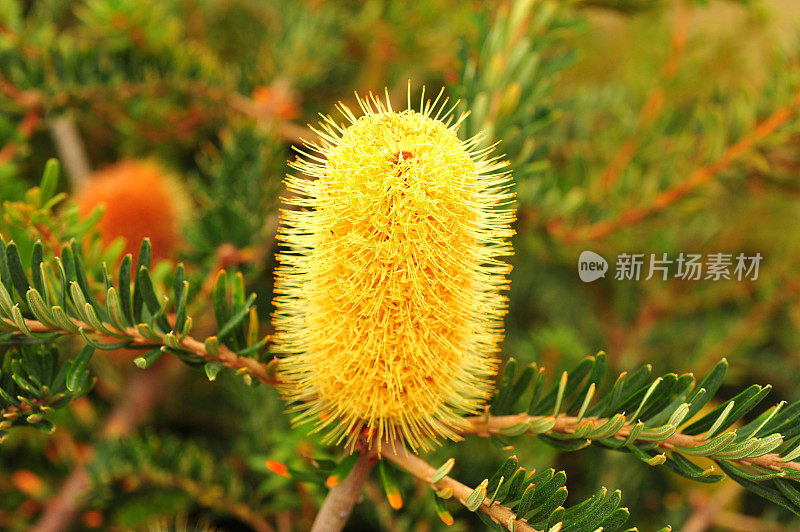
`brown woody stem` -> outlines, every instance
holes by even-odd
[[[341,483],[330,490],[321,508],[316,517],[311,530],[313,532],[338,532],[343,529],[357,501],[362,487],[368,478],[370,472],[376,461],[375,454],[365,453],[360,455],[356,463],[348,475]]]
[[[383,458],[390,460],[397,466],[419,479],[429,484],[437,490],[448,489],[452,490],[453,495],[461,504],[466,506],[466,501],[474,490],[450,477],[446,476],[437,482],[433,483],[431,481],[436,470],[422,459],[410,452],[401,444],[397,443],[393,446],[390,442],[384,446]],[[512,529],[518,532],[538,532],[524,520],[517,520],[513,511],[497,502],[490,504],[491,500],[487,497],[478,509],[484,513],[494,521],[510,530]]]

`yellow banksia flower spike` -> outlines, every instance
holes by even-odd
[[[327,442],[352,444],[363,433],[368,445],[380,451],[381,441],[404,441],[413,448],[426,448],[439,437],[457,439],[465,415],[480,412],[491,392],[507,304],[509,266],[501,258],[512,253],[510,242],[514,215],[511,173],[502,157],[493,155],[494,146],[480,147],[481,136],[460,140],[456,133],[466,114],[456,119],[441,92],[433,102],[423,99],[418,111],[410,107],[395,112],[387,95],[385,101],[373,95],[357,99],[363,115],[357,117],[344,103],[338,106],[347,123],[341,124],[326,116],[315,131],[318,142],[305,142],[292,166],[302,174],[286,178],[289,195],[281,212],[278,238],[283,247],[276,267],[274,351],[282,357],[278,371],[282,392],[296,413],[295,423],[311,421]]]

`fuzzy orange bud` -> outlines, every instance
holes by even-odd
[[[27,495],[34,498],[41,498],[45,493],[46,489],[46,485],[39,475],[28,470],[16,470],[12,476],[12,481],[15,487]]]
[[[367,441],[379,449],[382,441],[400,439],[415,447],[428,447],[428,440],[441,436],[456,439],[465,414],[480,412],[491,391],[502,327],[510,267],[499,259],[512,253],[510,244],[513,194],[509,190],[511,178],[504,161],[489,155],[491,148],[477,149],[480,139],[459,140],[456,131],[463,117],[455,121],[437,100],[414,110],[393,111],[387,96],[385,103],[373,97],[358,101],[365,115],[358,118],[344,104],[339,108],[349,123],[341,126],[328,117],[318,130],[319,144],[308,143],[293,166],[306,175],[286,179],[292,196],[282,214],[278,239],[285,245],[276,272],[275,350],[282,356],[279,371],[284,395],[300,413],[294,421],[312,420],[329,442],[353,442],[365,428]]]
[[[127,160],[105,168],[95,173],[77,192],[75,200],[82,215],[86,216],[98,206],[103,205],[105,209],[97,228],[106,244],[121,236],[126,240],[125,253],[138,253],[142,238],[150,237],[154,259],[162,259],[171,256],[181,243],[180,227],[187,217],[189,201],[186,193],[177,181],[154,162],[146,161]]]

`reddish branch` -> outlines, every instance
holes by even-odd
[[[436,471],[433,467],[398,443],[394,451],[392,444],[387,444],[384,449],[383,457],[422,481],[430,484],[437,490],[448,489],[452,490],[453,496],[462,504],[466,506],[467,499],[475,490],[447,476],[435,483],[430,482]],[[517,520],[513,511],[497,502],[491,503],[491,498],[486,498],[478,509],[487,515],[494,521],[510,530],[521,532],[538,532],[524,520]]]
[[[676,75],[684,55],[691,19],[691,8],[682,1],[676,3],[676,12],[670,40],[669,51],[661,69],[659,80],[650,90],[646,97],[639,116],[639,122],[634,133],[623,142],[615,156],[602,173],[599,182],[604,190],[611,188],[628,165],[639,147],[641,140],[641,130],[646,126],[654,122],[659,115],[665,101],[664,84]]]
[[[680,182],[658,194],[649,205],[628,209],[614,218],[596,223],[580,228],[564,231],[559,224],[553,224],[550,229],[567,242],[574,242],[600,239],[617,230],[634,224],[652,215],[660,212],[685,197],[696,189],[712,180],[720,173],[796,116],[800,107],[800,92],[788,105],[777,110],[769,117],[755,127],[737,142],[727,148],[721,156],[709,165],[697,169]]]
[[[519,414],[503,416],[482,416],[467,418],[471,425],[462,433],[483,436],[500,433],[501,430],[517,426],[522,423],[527,423],[548,418],[548,416],[531,416],[527,414]],[[786,462],[776,453],[769,453],[761,456],[742,459],[726,460],[748,466],[754,466],[774,471],[789,470],[800,472],[800,463],[794,461]],[[701,436],[691,435],[676,432],[660,441],[654,442],[664,451],[669,451],[676,447],[698,447],[709,442]],[[593,421],[597,427],[607,423],[608,419],[584,418],[579,421],[576,417],[566,416],[560,416],[555,419],[555,424],[549,433],[571,434],[576,432],[577,428],[588,420]],[[629,435],[634,426],[626,423],[613,437],[624,441]]]
[[[219,345],[217,354],[210,353],[204,343],[187,335],[180,343],[180,347],[205,360],[219,362],[225,366],[250,375],[266,384],[272,385],[279,384],[269,365],[249,357],[241,357],[223,345]],[[142,336],[137,329],[129,327],[121,331],[131,340],[131,350],[140,347],[152,347],[153,341]],[[70,334],[66,330],[50,328],[36,320],[25,319],[25,323],[29,330],[35,333],[58,332],[64,334]],[[95,331],[91,326],[76,319],[70,318],[74,324],[88,332]],[[17,330],[17,325],[12,321],[6,318],[0,318],[3,323]],[[98,332],[97,337],[106,338],[112,341],[119,341],[119,338],[108,338]]]

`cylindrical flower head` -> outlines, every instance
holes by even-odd
[[[374,96],[359,101],[364,116],[357,117],[341,103],[339,109],[349,123],[341,126],[328,116],[317,131],[318,143],[308,143],[292,166],[305,175],[286,178],[291,195],[282,211],[278,238],[284,247],[276,270],[274,350],[282,356],[279,373],[284,395],[298,413],[295,422],[313,421],[315,432],[326,432],[326,441],[351,443],[366,431],[368,444],[379,449],[381,440],[406,441],[412,448],[423,447],[438,437],[457,439],[464,415],[479,412],[490,395],[506,309],[509,266],[499,258],[513,253],[509,241],[514,214],[510,172],[501,157],[490,157],[493,147],[477,149],[480,139],[459,140],[457,133],[459,123],[438,99],[420,106],[420,110],[393,111],[387,95],[385,103]]]

